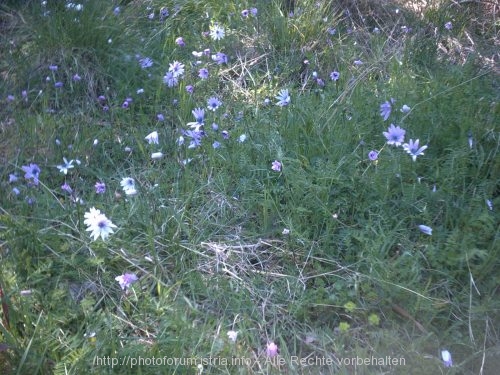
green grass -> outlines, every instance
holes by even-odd
[[[365,2],[344,2],[336,6],[328,2],[298,1],[290,18],[278,1],[232,1],[122,1],[118,15],[107,1],[87,0],[80,11],[66,8],[64,2],[8,2],[0,6],[1,49],[0,122],[0,301],[0,373],[11,374],[202,374],[494,374],[498,366],[499,340],[499,180],[500,172],[499,79],[491,58],[499,24],[487,4],[437,2],[418,12],[405,3],[388,4],[382,11]],[[401,147],[389,146],[383,134],[392,122],[406,130],[405,141],[418,139],[429,148],[414,161]],[[83,220],[91,207],[97,208],[117,226],[107,239],[93,240]],[[194,108],[205,108],[205,133],[198,147],[189,147],[188,125]],[[177,86],[167,87],[162,78],[175,60],[185,64],[185,71]],[[26,180],[22,167],[34,163],[41,167],[38,186]],[[214,22],[225,27],[225,38],[215,41],[204,34]],[[124,292],[115,278],[128,271],[139,278]],[[119,183],[126,177],[134,178],[138,194],[128,197]],[[289,106],[276,106],[276,94],[288,88],[291,98]],[[395,99],[390,117],[385,122],[379,112],[381,103]],[[65,175],[58,170],[64,158],[80,161]],[[207,109],[207,98],[218,97],[224,104],[214,112]],[[440,357],[445,348],[452,353],[453,367],[445,367]],[[279,357],[269,358],[265,347],[273,341],[279,348]],[[230,60],[218,66],[210,56],[223,51]],[[160,144],[148,144],[143,137],[156,129]],[[351,362],[371,357],[385,361],[365,366]],[[257,16],[241,17],[241,10],[257,7]],[[138,59],[151,57],[153,66],[142,69]],[[104,181],[107,191],[96,195],[94,184]],[[201,66],[209,69],[207,81],[197,77]],[[158,357],[161,367],[138,362]],[[422,224],[434,229],[430,237],[417,228]],[[376,162],[367,158],[371,149],[379,152]],[[211,54],[194,57],[192,52],[208,49]],[[239,333],[234,343],[227,334],[231,329]],[[281,172],[271,169],[274,160],[281,162]],[[160,20],[161,7],[167,7],[169,16]],[[341,72],[337,82],[330,79],[331,71]],[[152,160],[152,152],[163,152],[162,159]],[[176,37],[183,37],[186,46],[176,45]],[[405,104],[412,108],[407,114],[399,110]],[[403,366],[387,363],[388,355]],[[67,182],[73,193],[60,189]]]

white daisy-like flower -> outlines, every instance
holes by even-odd
[[[231,330],[227,332],[227,335],[229,339],[233,342],[237,342],[236,341],[238,334],[238,332],[233,330]]]
[[[68,170],[74,168],[73,162],[75,161],[73,160],[68,161],[64,156],[63,158],[64,164],[60,165],[57,166],[60,172],[66,175],[68,172]]]
[[[105,241],[109,235],[115,231],[112,229],[118,227],[112,223],[107,217],[98,210],[92,207],[89,212],[84,215],[85,219],[84,222],[87,226],[86,231],[92,232],[90,234],[94,241],[100,236]]]
[[[210,35],[213,40],[220,40],[224,38],[225,34],[225,29],[221,26],[217,24],[214,24],[210,26]]]
[[[169,72],[172,72],[174,78],[182,77],[183,76],[185,69],[185,65],[177,61],[173,61],[175,62],[169,64]]]
[[[282,91],[281,89],[276,97],[275,97],[278,101],[276,104],[279,106],[286,106],[290,103],[291,99],[289,93],[290,92],[286,89],[282,89]]]
[[[120,184],[122,187],[126,195],[134,195],[138,192],[137,191],[135,187],[135,183],[134,179],[129,177],[126,177],[121,180]]]
[[[145,137],[145,140],[148,141],[149,144],[158,144],[159,142],[158,133],[157,131],[153,131]]]

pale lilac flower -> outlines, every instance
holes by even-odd
[[[113,11],[113,12],[115,16],[119,15],[120,11],[121,11],[120,8],[121,7],[115,7]]]
[[[453,27],[452,22],[448,21],[449,22],[446,22],[444,26],[447,30],[451,30]]]
[[[203,52],[193,51],[192,50],[192,55],[195,57],[199,58],[199,57],[203,56]]]
[[[26,100],[28,99],[28,94],[27,90],[23,90],[21,94],[23,99]]]
[[[413,161],[416,161],[416,158],[421,155],[424,155],[423,151],[427,149],[428,147],[429,146],[425,145],[419,148],[419,139],[417,139],[414,143],[412,139],[410,139],[409,143],[407,143],[403,144],[403,148],[406,152],[412,156]]]
[[[158,114],[157,115],[157,121],[162,122],[165,120],[164,115],[160,113]]]
[[[172,72],[175,78],[176,77],[181,77],[184,73],[184,64],[181,63],[177,61],[173,61],[175,62],[169,64],[169,72]]]
[[[145,57],[140,59],[139,58],[139,63],[142,69],[145,69],[151,67],[153,64],[153,60],[149,57]]]
[[[161,152],[156,152],[151,154],[151,158],[155,160],[158,159],[160,159],[165,155]]]
[[[175,43],[181,47],[184,47],[185,45],[185,43],[182,37],[178,37],[177,39],[176,37]]]
[[[291,100],[288,89],[282,89],[275,97],[278,101],[276,104],[279,106],[287,106],[290,102]]]
[[[71,194],[73,191],[69,184],[66,181],[61,187],[62,190],[67,192],[67,193]]]
[[[428,226],[424,225],[418,225],[419,230],[425,234],[428,235],[432,235],[432,228]]]
[[[14,174],[9,174],[9,183],[17,182],[18,181],[18,177]]]
[[[249,15],[249,10],[247,9],[243,9],[245,10],[241,11],[241,16],[245,18],[247,18]]]
[[[232,342],[236,342],[237,338],[238,332],[233,330],[231,330],[227,332],[227,335],[230,341],[231,340]]]
[[[210,97],[207,101],[207,103],[208,109],[214,111],[218,109],[222,104],[222,102],[216,97]]]
[[[217,24],[214,24],[210,26],[210,35],[213,40],[217,41],[223,39],[225,35],[225,31],[223,27]]]
[[[391,102],[387,101],[380,105],[380,115],[382,116],[384,121],[386,121],[390,115],[392,110],[392,104],[394,103],[394,99],[391,98]]]
[[[96,194],[101,194],[105,193],[106,189],[106,187],[105,183],[101,182],[96,182],[95,186],[95,190]]]
[[[272,162],[271,170],[272,169],[274,171],[280,172],[282,167],[282,163],[276,160]]]
[[[494,210],[493,209],[493,204],[491,200],[490,199],[486,199],[485,201],[487,206],[490,211]]]
[[[219,65],[228,63],[228,59],[227,55],[221,52],[218,52],[214,55],[212,55],[212,60],[216,62]]]
[[[406,113],[410,112],[411,108],[408,105],[404,104],[400,110],[401,112],[406,114]]]
[[[144,89],[142,88],[139,88],[139,90],[138,88],[136,92],[139,96],[140,95],[144,93]]]
[[[197,124],[203,125],[204,123],[204,118],[205,112],[203,108],[195,108],[192,112],[192,113],[195,118]]]
[[[271,358],[276,356],[278,353],[278,349],[277,345],[273,342],[269,342],[266,347],[266,355]]]
[[[369,160],[374,161],[376,161],[378,158],[378,152],[374,150],[373,150],[369,152],[368,155]]]
[[[250,9],[250,11],[251,15],[255,17],[255,15],[256,17],[258,13],[258,9],[254,7]]]
[[[331,35],[335,35],[337,30],[335,28],[331,27],[330,26],[327,30],[327,32]]]
[[[220,142],[216,141],[214,141],[212,145],[213,148],[216,149],[220,147],[221,146]]]
[[[404,141],[404,137],[406,131],[398,126],[394,126],[394,124],[391,124],[387,132],[383,132],[383,133],[387,140],[387,144],[396,146],[400,146]]]
[[[162,21],[169,16],[169,12],[167,8],[163,7],[160,10],[160,20]]]
[[[73,9],[77,11],[81,11],[83,9],[83,5],[81,4],[76,4],[69,2],[71,3],[67,3],[66,6],[67,9]]]
[[[58,70],[58,66],[56,65],[49,65],[49,70],[53,71],[57,71]]]
[[[217,131],[218,131],[219,125],[216,123],[212,123],[212,130]]]
[[[353,62],[355,63],[353,64],[358,66],[363,64],[364,63],[360,60],[356,60]]]
[[[15,187],[12,189],[12,193],[17,196],[18,195],[20,194],[20,190],[16,187]]]
[[[134,195],[138,192],[137,191],[135,187],[135,183],[134,179],[129,177],[126,177],[121,180],[120,184],[122,187],[126,195]]]
[[[227,130],[223,130],[221,133],[221,134],[224,140],[225,138],[226,140],[229,139],[229,132]]]
[[[330,76],[331,80],[336,81],[340,78],[340,73],[338,71],[335,71],[331,72]]]
[[[187,85],[185,88],[186,92],[190,94],[192,94],[194,91],[194,87],[191,85]]]
[[[74,82],[77,82],[81,80],[81,76],[79,74],[75,73],[72,78]]]
[[[63,86],[63,82],[59,81],[55,83],[54,86],[56,88],[62,88]]]
[[[191,139],[188,148],[191,149],[201,146],[201,139],[203,135],[203,131],[191,130],[186,130],[188,131],[184,131],[184,135],[185,135]]]
[[[247,137],[246,134],[243,134],[239,136],[238,141],[240,143],[246,142],[245,141]]]
[[[187,125],[196,131],[200,131],[202,126],[204,125],[205,117],[205,110],[202,108],[196,108],[191,111],[196,121],[194,122],[188,122]]]
[[[90,236],[94,238],[94,242],[100,236],[105,241],[109,235],[115,231],[112,229],[117,227],[103,214],[98,210],[91,208],[89,212],[84,215],[85,218],[84,223],[89,227],[85,230],[91,232]]]
[[[149,144],[159,144],[159,138],[158,133],[157,131],[153,131],[145,137],[145,139],[148,143]]]
[[[64,164],[60,165],[57,166],[60,172],[66,175],[68,172],[68,170],[74,168],[73,161],[75,160],[70,160],[68,163],[68,161],[64,156],[63,158]]]
[[[204,79],[208,79],[209,75],[209,73],[208,69],[204,68],[201,68],[199,71],[198,77],[201,77],[199,78],[206,80]]]
[[[125,274],[115,277],[115,280],[119,282],[119,284],[122,289],[122,290],[126,290],[134,283],[138,280],[138,278],[135,274],[129,273],[123,273]]]
[[[167,84],[168,87],[173,87],[178,85],[178,79],[174,74],[174,73],[170,71],[168,72],[167,72],[163,78],[164,83]]]
[[[445,367],[452,367],[453,363],[452,362],[452,358],[450,352],[447,350],[442,350],[441,352],[441,356]]]
[[[210,48],[207,48],[203,50],[202,54],[206,56],[210,56],[211,51]]]
[[[469,129],[468,136],[468,140],[469,148],[472,149],[473,145],[473,140],[474,142],[473,138],[472,133]]]
[[[283,235],[289,235],[290,233],[290,229],[286,228],[284,228],[282,232]]]
[[[29,180],[33,180],[32,182],[36,185],[40,184],[39,183],[39,175],[41,171],[37,164],[31,163],[27,166],[23,166],[21,167],[22,169],[25,173],[25,179]]]

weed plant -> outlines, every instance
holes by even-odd
[[[0,4],[1,23],[0,196],[0,373],[5,374],[454,374],[495,374],[499,365],[499,268],[500,146],[498,56],[493,48],[498,26],[493,4],[443,1],[419,7],[417,2],[385,2],[382,8],[365,1],[334,2],[301,0],[283,5],[277,1],[114,1],[86,0],[79,3],[35,0]]]

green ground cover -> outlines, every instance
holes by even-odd
[[[500,356],[500,274],[499,270],[500,144],[497,5],[487,2],[434,1],[422,7],[419,2],[320,1],[298,0],[293,6],[274,1],[167,0],[63,2],[65,1],[6,1],[0,4],[0,301],[0,374],[496,374]]]

